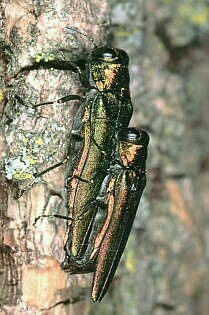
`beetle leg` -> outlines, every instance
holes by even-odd
[[[67,216],[56,214],[51,215],[47,215],[43,214],[44,215],[37,216],[34,221],[33,225],[36,225],[37,221],[42,218],[54,218],[54,217],[56,218],[68,220],[76,220],[72,218]]]
[[[75,100],[84,100],[84,97],[82,97],[78,95],[69,95],[65,96],[57,100],[53,101],[52,101],[41,103],[34,105],[34,107],[38,107],[48,105],[50,105],[55,104],[53,105],[61,104],[68,101]]]
[[[59,162],[42,171],[43,172],[33,174],[34,178],[32,181],[31,181],[24,187],[19,191],[18,198],[20,198],[29,188],[33,186],[33,184],[37,182],[40,177],[52,170],[64,164],[68,161],[69,157],[68,155],[66,158]]]

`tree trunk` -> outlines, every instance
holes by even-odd
[[[64,179],[65,165],[45,174],[42,181],[29,188],[20,199],[16,198],[18,189],[25,186],[30,179],[20,181],[21,176],[29,177],[36,170],[40,171],[63,159],[72,122],[71,118],[77,107],[70,102],[66,104],[41,107],[34,110],[32,105],[47,100],[53,100],[68,94],[83,94],[77,74],[63,69],[63,65],[83,57],[85,49],[92,50],[91,44],[81,36],[69,34],[64,28],[71,25],[88,34],[99,44],[104,44],[104,23],[108,20],[106,1],[87,1],[71,1],[66,4],[49,2],[36,6],[28,3],[5,1],[1,3],[2,17],[2,47],[1,58],[3,95],[0,89],[0,97],[3,101],[1,132],[1,159],[7,159],[14,169],[8,168],[7,179],[2,171],[0,195],[1,199],[0,262],[0,291],[2,302],[2,312],[31,314],[170,315],[209,315],[209,296],[208,195],[209,178],[208,119],[208,27],[209,23],[208,4],[204,1],[187,0],[181,1],[149,0],[111,1],[111,13],[112,23],[115,27],[114,46],[126,50],[130,57],[131,86],[133,103],[135,109],[131,125],[146,129],[151,137],[147,167],[147,184],[128,244],[117,272],[104,300],[99,304],[93,304],[90,300],[91,275],[70,276],[61,271],[59,264],[65,255],[62,249],[66,223],[57,219],[42,219],[33,227],[34,218],[40,214],[66,213],[64,205]],[[22,167],[18,173],[14,165]],[[9,173],[12,178],[8,180]]]
[[[61,270],[59,263],[63,260],[64,256],[63,246],[66,224],[64,220],[50,219],[40,219],[34,227],[33,223],[36,217],[43,214],[66,214],[64,199],[64,178],[65,164],[43,176],[39,182],[30,187],[18,198],[21,189],[31,182],[33,172],[39,172],[60,161],[65,157],[68,140],[71,129],[73,114],[77,109],[76,103],[70,102],[60,105],[51,105],[34,108],[33,105],[41,102],[54,100],[69,94],[77,94],[82,95],[83,91],[79,81],[78,74],[71,71],[70,62],[83,58],[85,50],[90,51],[93,45],[85,37],[70,34],[65,26],[73,26],[86,33],[93,38],[100,44],[104,43],[104,28],[108,19],[107,12],[108,8],[106,1],[51,1],[44,2],[14,1],[1,1],[1,55],[2,79],[1,97],[2,105],[1,142],[1,157],[7,163],[1,174],[1,223],[0,240],[1,286],[0,293],[2,312],[13,314],[86,314],[90,297],[91,275],[70,276]]]

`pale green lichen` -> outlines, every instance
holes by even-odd
[[[19,171],[18,173],[18,171],[14,174],[13,179],[18,180],[22,180],[31,179],[33,177],[32,174],[23,172],[24,171]]]
[[[14,157],[10,158],[5,161],[5,172],[7,179],[12,180],[12,179],[19,180],[29,179],[33,177],[31,164],[30,163],[30,159],[26,158],[28,157],[21,156],[17,156],[19,157]]]
[[[4,98],[4,94],[2,89],[0,87],[0,100],[1,102]]]
[[[44,53],[37,54],[35,60],[38,64],[41,60],[42,61],[49,62],[55,60],[55,56],[51,53],[46,53],[42,52]]]
[[[39,145],[40,146],[44,143],[42,138],[40,137],[38,137],[35,141],[35,143]]]
[[[36,160],[28,155],[27,158],[30,163],[30,165],[34,165],[38,162]]]
[[[27,135],[29,136],[22,139],[22,141],[17,142],[16,151],[17,151],[14,156],[5,160],[5,172],[7,179],[12,180],[23,180],[32,178],[34,174],[36,171],[35,167],[37,163],[37,159],[35,156],[39,149],[44,143],[43,139],[39,136],[31,138],[31,135]]]
[[[24,139],[23,140],[24,143],[28,143],[29,140],[26,138]]]

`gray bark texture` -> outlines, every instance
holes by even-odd
[[[1,114],[0,137],[1,170],[0,193],[0,314],[7,314],[144,315],[209,315],[209,221],[208,198],[209,176],[208,119],[209,39],[209,1],[181,0],[150,0],[110,1],[110,12],[106,1],[23,1],[0,1],[1,20],[0,85]],[[112,46],[126,50],[130,58],[131,89],[134,113],[131,125],[148,131],[150,135],[149,154],[147,166],[147,186],[141,202],[129,241],[113,281],[104,300],[98,304],[92,303],[90,299],[91,275],[68,275],[61,270],[59,264],[64,258],[63,244],[66,222],[56,219],[42,219],[33,227],[34,218],[43,214],[66,214],[64,202],[64,165],[44,175],[41,180],[26,191],[21,198],[17,198],[18,191],[30,181],[31,174],[40,171],[64,159],[73,116],[78,107],[78,103],[69,102],[62,105],[43,106],[34,110],[33,104],[55,99],[70,94],[82,95],[83,91],[77,74],[64,68],[60,61],[71,62],[83,58],[86,52],[92,49],[91,44],[80,36],[67,32],[65,27],[71,25],[91,36],[99,46],[106,44],[109,20],[111,16]],[[7,169],[3,166],[6,160]]]

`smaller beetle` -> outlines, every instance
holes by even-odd
[[[149,135],[143,130],[138,131],[134,128],[126,128],[119,131],[117,138],[117,144],[115,156],[115,160],[107,171],[107,174],[103,181],[98,195],[95,202],[90,205],[86,212],[90,211],[96,207],[96,214],[92,225],[87,247],[83,257],[76,260],[66,254],[65,260],[62,264],[63,269],[71,273],[80,273],[94,271],[92,290],[92,301],[97,302],[102,300],[113,278],[128,239],[136,213],[140,199],[146,183],[146,170],[147,148],[149,141]]]

